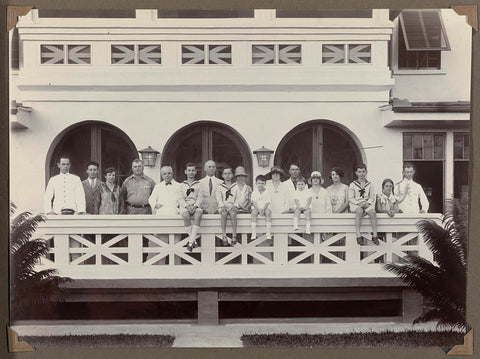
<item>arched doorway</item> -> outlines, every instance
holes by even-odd
[[[162,156],[162,165],[171,165],[174,170],[176,180],[181,181],[185,180],[184,167],[186,163],[191,162],[195,163],[198,173],[197,178],[204,177],[203,165],[207,160],[211,159],[215,161],[217,166],[217,177],[221,178],[221,174],[224,167],[229,164],[234,170],[236,166],[243,165],[250,176],[247,181],[252,184],[252,164],[251,153],[248,145],[240,134],[235,130],[227,125],[215,122],[200,121],[184,127],[177,131],[168,141],[165,146]]]
[[[119,129],[109,124],[98,121],[86,121],[81,123],[71,126],[63,131],[56,137],[51,146],[47,156],[46,171],[46,183],[51,176],[58,174],[57,162],[60,155],[65,154],[70,156],[71,160],[71,167],[70,172],[79,176],[83,179],[86,178],[86,164],[92,160],[100,163],[100,172],[106,168],[113,167],[117,169],[117,183],[121,184],[126,177],[130,174],[132,161],[139,156],[136,147],[127,135]]]
[[[326,181],[326,186],[332,182],[328,179],[328,174],[332,167],[341,167],[344,171],[345,175],[343,182],[349,184],[354,178],[354,166],[358,163],[364,162],[362,155],[357,145],[351,135],[338,126],[327,121],[311,121],[298,126],[289,132],[281,141],[276,151],[274,161],[276,165],[280,166],[288,173],[290,163],[299,163],[303,177],[308,177],[312,170],[320,170]]]

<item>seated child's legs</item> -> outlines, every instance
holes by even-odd
[[[311,209],[309,208],[307,208],[304,212],[306,220],[306,221],[310,221],[311,219]]]
[[[301,216],[300,215],[302,212],[299,208],[295,208],[294,213],[294,217],[296,217],[297,219]]]
[[[190,226],[191,224],[191,217],[190,213],[186,210],[182,212],[181,213],[182,218],[184,221],[184,226]]]
[[[194,216],[194,225],[200,226],[201,218],[202,220],[203,210],[201,208],[197,208],[194,213],[193,218]]]

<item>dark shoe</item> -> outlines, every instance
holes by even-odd
[[[195,240],[193,243],[193,248],[195,248],[199,247],[199,245]]]
[[[222,239],[222,243],[224,247],[228,247],[230,246],[230,242],[229,244],[227,237],[223,237]]]
[[[379,242],[379,238],[377,237],[372,237],[372,239],[375,245],[379,245],[380,243]]]
[[[363,237],[359,236],[361,237],[358,237],[356,238],[358,246],[359,245],[363,245]]]

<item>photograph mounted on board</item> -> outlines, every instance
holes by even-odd
[[[462,344],[468,327],[465,318],[470,140],[470,107],[472,28],[454,9],[289,10],[285,9],[207,10],[81,10],[35,9],[20,17],[9,33],[10,127],[10,210],[11,326],[21,339],[35,346],[83,345],[88,346],[264,347],[451,346]]]

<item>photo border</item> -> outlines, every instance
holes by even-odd
[[[295,0],[274,1],[260,0],[255,1],[211,0],[198,1],[178,0],[171,2],[148,0],[106,0],[102,1],[84,0],[80,2],[73,0],[55,1],[51,0],[29,1],[2,1],[0,26],[3,35],[0,39],[0,48],[4,49],[0,71],[3,79],[1,110],[3,120],[0,124],[1,143],[0,148],[1,158],[0,165],[3,175],[0,179],[0,188],[1,200],[4,215],[0,216],[2,245],[0,247],[0,272],[2,276],[0,292],[0,317],[5,330],[0,337],[0,354],[6,354],[6,358],[66,358],[88,357],[92,359],[108,357],[129,358],[182,358],[186,356],[194,358],[252,358],[256,357],[284,359],[294,356],[299,359],[324,357],[333,358],[368,358],[389,356],[390,359],[411,357],[434,358],[444,357],[447,353],[441,348],[349,348],[345,349],[319,348],[254,348],[234,348],[230,349],[216,348],[158,348],[89,348],[75,347],[65,348],[53,347],[36,349],[35,353],[7,353],[7,327],[9,320],[8,271],[8,214],[9,182],[8,173],[9,159],[7,155],[9,150],[8,81],[8,34],[6,30],[6,5],[33,5],[37,8],[76,9],[130,9],[135,8],[188,9],[251,8],[301,8],[305,10],[324,8],[350,9],[355,8],[448,8],[454,5],[480,5],[480,0],[468,1],[440,0],[436,1],[396,0],[365,0],[361,2],[354,0],[335,1]],[[480,35],[472,29],[472,54],[471,113],[470,130],[472,141],[469,181],[470,215],[469,229],[470,235],[467,278],[467,321],[471,328],[479,328],[479,320],[478,299],[480,295],[480,286],[474,284],[480,283],[480,243],[476,243],[476,238],[480,233],[480,221],[472,221],[474,213],[480,213],[480,186],[475,187],[473,179],[479,176],[480,170],[480,148],[479,141],[475,141],[480,135]],[[474,346],[478,347],[478,339],[473,335]],[[473,66],[476,60],[478,66]]]

